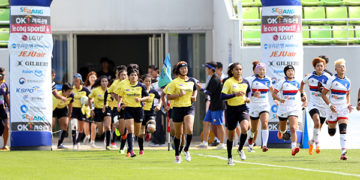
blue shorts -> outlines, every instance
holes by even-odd
[[[204,121],[207,122],[212,123],[214,125],[223,125],[223,112],[224,112],[223,110],[215,111],[208,110],[204,118]]]

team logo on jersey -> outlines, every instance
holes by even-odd
[[[179,84],[179,86],[183,86],[183,84]]]
[[[130,89],[126,89],[126,91],[130,91]]]

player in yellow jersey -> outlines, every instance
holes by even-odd
[[[59,119],[60,129],[61,127],[60,139],[59,137],[57,148],[60,149],[65,149],[66,147],[62,144],[64,139],[64,138],[68,136],[68,128],[69,114],[70,116],[69,111],[71,112],[72,106],[72,104],[74,100],[74,95],[72,92],[72,87],[69,83],[65,83],[62,87],[62,91],[58,94],[66,98],[66,101],[65,101],[58,99],[54,96],[53,97],[53,117]]]
[[[162,101],[159,94],[156,90],[151,88],[152,80],[152,76],[150,75],[145,75],[143,78],[144,85],[145,85],[150,98],[146,101],[144,101],[144,107],[143,105],[144,113],[144,118],[142,124],[140,135],[138,137],[139,146],[140,150],[139,154],[142,155],[144,154],[143,139],[146,133],[149,133],[150,135],[156,131],[155,112],[155,111],[159,111],[162,105]],[[155,98],[159,100],[158,106],[154,106],[154,100]]]
[[[91,110],[92,108],[91,114],[94,119],[95,122],[99,132],[102,134],[102,129],[105,128],[106,145],[105,149],[110,151],[110,145],[109,147],[111,135],[111,111],[108,105],[109,102],[111,97],[109,95],[106,100],[105,97],[105,91],[107,90],[109,81],[108,80],[106,76],[101,76],[97,81],[94,86],[96,88],[92,90],[91,94],[89,96],[89,105]],[[95,107],[93,110],[92,105],[92,101],[94,101],[94,105]],[[104,105],[104,101],[107,101],[106,105]]]
[[[249,111],[246,105],[250,100],[249,98],[251,93],[248,81],[242,78],[242,65],[238,63],[234,63],[229,66],[228,74],[229,78],[225,82],[223,86],[222,93],[221,95],[222,99],[227,101],[226,117],[228,118],[226,120],[228,132],[227,148],[228,158],[228,165],[234,165],[232,158],[232,151],[233,143],[235,136],[235,128],[239,122],[241,130],[240,142],[238,150],[241,159],[245,161],[246,157],[243,148],[243,147],[247,138],[247,133],[249,129]]]
[[[168,84],[168,86],[164,91],[167,96],[167,100],[173,100],[173,121],[175,129],[175,136],[174,140],[175,150],[175,163],[181,163],[180,148],[180,139],[183,133],[183,121],[185,125],[185,133],[187,134],[186,139],[186,144],[184,150],[185,159],[188,161],[191,161],[191,157],[189,152],[189,148],[191,143],[193,130],[194,118],[194,108],[191,104],[196,101],[196,94],[197,92],[195,84],[196,84],[195,79],[187,76],[188,72],[188,64],[184,61],[180,61],[176,66],[176,70],[178,77]]]
[[[145,86],[145,85],[139,82],[139,72],[136,68],[129,67],[128,69],[129,83],[124,83],[120,89],[119,96],[119,103],[124,102],[124,114],[125,126],[128,131],[127,137],[128,145],[128,152],[127,156],[135,157],[136,155],[133,150],[133,143],[134,139],[133,134],[135,134],[135,136],[139,136],[142,122],[143,120],[143,107],[142,109],[143,104],[142,102],[146,101],[150,98]]]
[[[80,140],[81,140],[86,137],[85,136],[84,129],[86,118],[81,111],[81,106],[82,108],[81,101],[81,97],[90,95],[90,91],[87,88],[82,85],[83,83],[82,77],[79,73],[75,73],[73,77],[73,90],[74,96],[73,109],[71,115],[71,127],[72,131],[73,147],[74,151],[77,147],[78,150],[80,147]],[[77,129],[79,133],[77,139],[76,136],[76,131]]]

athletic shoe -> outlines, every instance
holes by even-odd
[[[67,147],[66,147],[62,144],[61,144],[56,148],[59,149],[67,149]]]
[[[246,156],[244,152],[244,150],[239,151],[238,149],[238,153],[239,155],[241,160],[246,160]]]
[[[207,149],[208,148],[208,144],[202,143],[197,147],[200,148]]]
[[[220,144],[218,141],[214,140],[210,145],[211,146],[216,146]]]
[[[106,148],[105,149],[109,151],[111,150],[110,146],[106,146]]]
[[[80,143],[77,143],[76,146],[77,146],[77,150],[80,150],[81,146]]]
[[[320,152],[320,147],[318,145],[316,148],[316,153],[319,154]]]
[[[83,143],[85,145],[89,142],[90,138],[90,135],[88,135],[84,138]]]
[[[139,155],[144,155],[144,150],[141,150],[139,153]]]
[[[184,151],[184,153],[186,161],[190,162],[191,160],[191,156],[189,152],[190,151]]]
[[[93,148],[97,148],[97,145],[96,147],[95,142],[90,142],[90,147]]]
[[[10,150],[8,146],[3,146],[5,147],[1,148],[1,151],[9,151]]]
[[[248,147],[248,152],[250,152],[254,153],[255,152],[252,147]]]
[[[113,148],[117,148],[115,141],[113,144],[112,142],[110,147]]]
[[[346,154],[347,154],[346,150],[345,152],[341,154],[340,160],[347,160]]]
[[[135,157],[136,157],[136,155],[133,151],[133,149],[130,153],[130,154],[132,158]]]
[[[248,140],[249,145],[253,144],[253,138],[251,136]]]
[[[308,148],[309,155],[313,155],[313,144],[311,144],[311,141],[308,142],[309,146],[309,150]]]
[[[73,145],[73,150],[76,151],[77,150],[77,146],[75,145]]]
[[[106,136],[104,139],[104,146],[106,146]]]
[[[283,135],[279,130],[277,134],[278,139],[283,139]]]
[[[120,154],[125,154],[125,150],[124,149],[120,149]]]
[[[268,150],[267,146],[263,146],[262,149],[263,152],[267,152]]]
[[[225,144],[219,144],[216,149],[218,150],[222,150],[226,149]]]
[[[147,142],[151,140],[151,133],[147,133],[145,137],[145,141]]]
[[[235,165],[232,158],[228,158],[228,165],[230,166],[234,166]]]
[[[294,147],[296,148],[292,149],[292,156],[295,156],[299,151],[300,150],[299,147]]]
[[[181,162],[181,156],[175,156],[175,162],[176,164],[180,164]]]
[[[119,137],[121,135],[118,129],[116,127],[115,129],[115,135]]]
[[[126,157],[130,157],[131,156],[130,152],[127,152]]]

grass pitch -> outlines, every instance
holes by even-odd
[[[0,179],[4,180],[13,179],[60,179],[64,180],[73,179],[157,179],[174,179],[185,180],[189,179],[193,180],[202,179],[243,179],[247,178],[256,179],[307,179],[324,179],[328,180],[333,179],[360,179],[360,150],[348,150],[348,161],[339,161],[341,150],[322,150],[321,154],[308,155],[307,150],[303,149],[293,158],[289,149],[271,149],[264,154],[260,149],[256,149],[256,153],[246,153],[247,157],[247,161],[241,161],[234,148],[233,155],[235,161],[235,166],[227,166],[226,154],[226,150],[190,150],[192,157],[192,161],[188,163],[182,155],[183,162],[180,164],[174,164],[174,151],[158,150],[146,150],[145,155],[132,158],[126,157],[117,151],[53,151],[49,152],[39,151],[24,151],[0,152],[1,163],[0,164]]]

